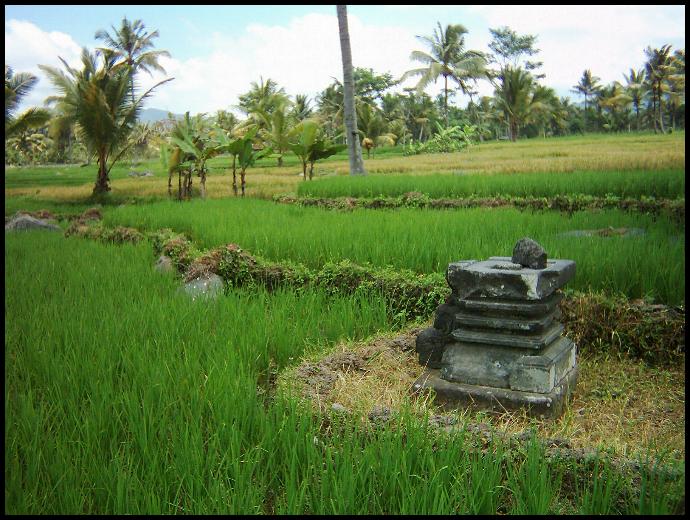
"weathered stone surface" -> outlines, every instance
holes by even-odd
[[[577,381],[578,371],[576,366],[567,373],[551,392],[545,394],[532,392],[526,392],[494,387],[475,385],[471,385],[447,381],[441,378],[438,369],[427,369],[414,383],[411,390],[416,393],[430,389],[434,391],[436,395],[435,403],[440,405],[447,410],[458,410],[469,406],[486,410],[500,412],[525,408],[530,416],[549,419],[556,418],[561,415]]]
[[[504,300],[487,298],[473,299],[463,299],[453,298],[453,302],[455,306],[464,311],[475,313],[481,313],[488,316],[511,316],[509,315],[532,317],[540,317],[547,314],[553,310],[563,298],[563,293],[558,291],[552,294],[543,300],[529,301],[508,301]]]
[[[5,231],[11,231],[9,232],[20,231],[40,230],[55,231],[62,231],[60,227],[56,225],[31,216],[23,214],[19,214],[5,224]]]
[[[453,339],[463,342],[478,343],[491,345],[522,348],[529,349],[540,349],[545,347],[551,343],[560,335],[564,328],[562,324],[554,321],[552,325],[543,331],[535,334],[522,334],[516,333],[480,330],[461,329],[457,329],[451,333]]]
[[[547,267],[547,253],[540,244],[528,237],[524,237],[517,242],[513,250],[511,261],[525,267],[533,269],[543,269]]]
[[[457,342],[452,342],[445,347],[440,370],[440,377],[446,380],[461,383],[541,393],[549,393],[565,374],[575,366],[576,346],[567,338],[560,338],[539,352],[525,354],[525,349]]]
[[[339,403],[333,403],[331,407],[332,411],[343,414],[347,413],[348,411],[346,407]]]
[[[130,170],[129,174],[127,174],[131,177],[153,177],[154,175],[151,171],[145,170],[147,171],[142,171]]]
[[[200,297],[210,298],[214,298],[223,293],[223,281],[221,277],[215,274],[211,274],[207,276],[197,278],[187,283],[183,287],[184,291],[191,296],[193,300],[194,300]]]
[[[434,328],[448,334],[454,329],[456,328],[455,323],[455,316],[459,310],[456,306],[449,304],[441,304],[436,311],[436,316],[433,325]]]
[[[448,341],[448,336],[437,329],[433,327],[429,327],[418,334],[415,345],[415,349],[419,356],[419,363],[424,366],[435,368],[440,367],[441,360],[445,346]]]
[[[157,271],[162,272],[171,272],[175,270],[173,262],[171,258],[165,255],[161,255],[156,263],[154,267]]]
[[[561,315],[559,309],[555,308],[551,312],[544,316],[539,318],[507,318],[496,316],[486,316],[481,314],[477,314],[461,312],[455,314],[455,323],[457,327],[467,327],[493,329],[530,333],[536,333],[543,330],[553,322],[556,317]]]
[[[446,277],[456,299],[470,299],[485,298],[534,301],[545,299],[567,283],[575,274],[575,262],[570,260],[547,260],[547,267],[543,269],[517,268],[509,257],[491,257],[487,260],[479,262],[457,262],[449,264]]]
[[[509,379],[510,389],[515,390],[542,393],[549,393],[565,375],[576,367],[576,346],[571,340],[565,337],[561,337],[551,345],[534,356],[523,356],[514,362]]]

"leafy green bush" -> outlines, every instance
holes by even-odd
[[[456,126],[444,128],[437,122],[437,133],[427,141],[423,142],[411,142],[404,150],[403,154],[407,156],[425,153],[448,153],[461,151],[477,141],[478,137],[477,127],[473,125]]]

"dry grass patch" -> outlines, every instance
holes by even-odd
[[[669,452],[675,457],[685,457],[685,366],[672,368],[652,368],[642,362],[623,357],[597,355],[579,359],[579,378],[573,398],[560,418],[553,420],[541,420],[529,417],[521,411],[498,414],[464,408],[450,414],[459,424],[484,425],[508,435],[518,435],[534,428],[541,438],[564,439],[573,449],[604,448],[622,457],[642,456],[649,450],[654,453]],[[413,341],[421,328],[414,327],[396,335],[380,335],[368,341],[340,344],[326,356],[308,358],[298,366],[283,373],[278,380],[278,389],[304,398],[321,411],[343,408],[365,421],[372,410],[387,408],[394,411],[407,407],[421,417],[426,411],[431,416],[445,414],[427,395],[414,397],[410,392],[412,385],[425,369],[418,364]]]

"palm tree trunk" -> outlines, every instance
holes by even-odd
[[[354,91],[353,70],[349,34],[347,20],[347,10],[345,5],[337,5],[337,13],[339,29],[343,71],[344,111],[344,117],[346,129],[346,140],[348,147],[348,151],[350,167],[350,175],[367,175],[364,167],[360,143],[358,135],[354,101]]]
[[[447,76],[444,75],[444,100],[445,122],[445,126],[447,130],[449,122],[448,119],[448,95]]]
[[[98,157],[98,171],[97,180],[93,190],[93,194],[96,195],[103,194],[111,190],[108,184],[108,177],[107,173],[106,156],[105,150],[99,150]]]
[[[665,135],[666,131],[664,128],[664,111],[662,110],[661,97],[661,82],[659,82],[659,90],[658,88],[659,94],[659,126],[661,129],[661,133]]]
[[[236,155],[233,154],[233,185],[232,183],[233,191],[234,195],[237,196],[237,192],[236,173]]]

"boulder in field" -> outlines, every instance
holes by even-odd
[[[195,300],[200,297],[207,298],[214,298],[223,293],[224,282],[222,278],[214,273],[206,276],[196,278],[187,283],[183,286],[183,290]]]
[[[34,217],[24,214],[19,214],[5,224],[5,231],[12,231],[10,232],[19,231],[42,230],[55,231],[62,231],[60,227],[56,225]]]

